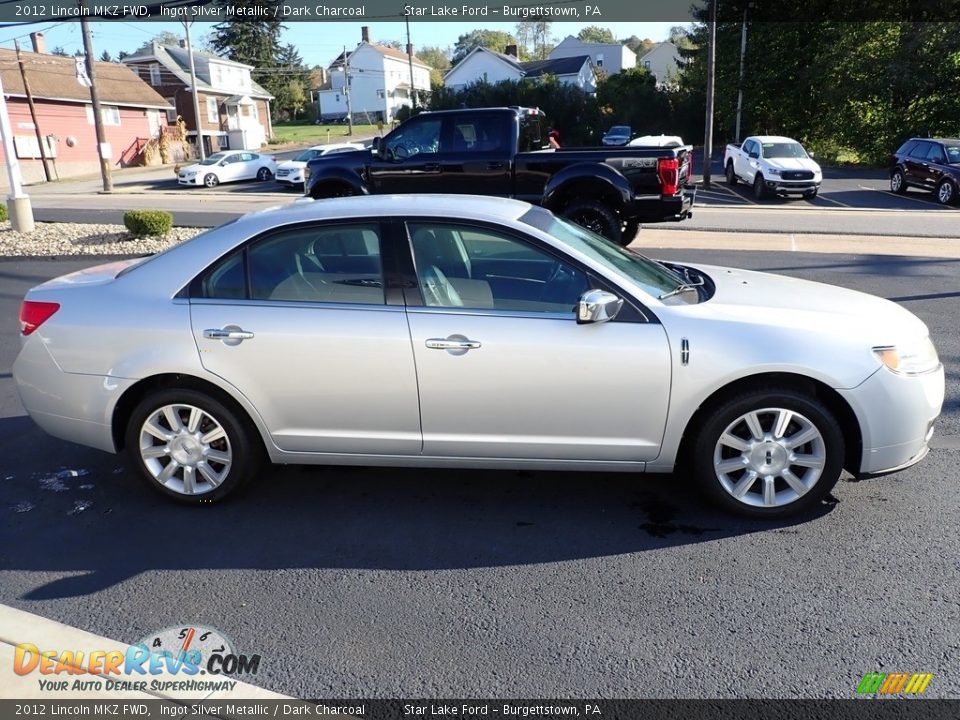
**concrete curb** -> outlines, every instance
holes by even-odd
[[[171,702],[225,700],[285,700],[290,698],[237,680],[231,688],[222,690],[172,691],[149,690],[151,680],[172,681],[203,678],[197,675],[192,678],[165,673],[151,676],[109,676],[120,681],[146,679],[148,690],[91,690],[69,689],[76,680],[86,681],[104,678],[97,675],[63,673],[43,675],[37,669],[25,675],[17,675],[14,671],[15,646],[22,643],[34,644],[41,652],[47,650],[83,652],[86,659],[92,651],[128,650],[129,645],[4,605],[0,605],[0,699],[73,700],[103,699],[124,700],[167,700]],[[47,690],[40,687],[40,680],[67,682],[67,690]],[[223,675],[217,679],[227,680]]]

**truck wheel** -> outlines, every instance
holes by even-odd
[[[590,200],[582,200],[571,203],[563,212],[563,216],[583,227],[603,236],[620,245],[624,245],[621,227],[621,222],[613,210],[599,202]]]
[[[754,197],[758,200],[766,199],[767,193],[762,174],[757,173],[754,180],[753,189]]]
[[[732,161],[727,163],[725,172],[726,174],[726,181],[729,186],[733,186],[737,185],[739,180],[734,170],[734,166]]]
[[[621,239],[621,245],[625,247],[635,240],[639,232],[640,224],[638,220],[630,220],[625,223],[623,227]]]

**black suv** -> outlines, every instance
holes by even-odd
[[[955,204],[960,198],[960,139],[928,138],[912,138],[903,144],[891,158],[890,188],[893,193],[902,194],[911,186],[931,191],[940,204],[946,205]]]

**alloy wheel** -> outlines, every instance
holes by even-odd
[[[946,205],[952,202],[954,194],[954,187],[948,180],[940,184],[937,192],[937,196],[940,203]]]

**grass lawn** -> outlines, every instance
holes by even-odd
[[[278,123],[273,125],[273,140],[284,143],[298,143],[321,144],[329,142],[345,142],[351,139],[347,134],[347,124],[316,125],[314,124]],[[370,137],[376,135],[378,131],[376,125],[366,125],[354,124],[353,129],[353,138]],[[390,128],[385,128],[385,132]]]

